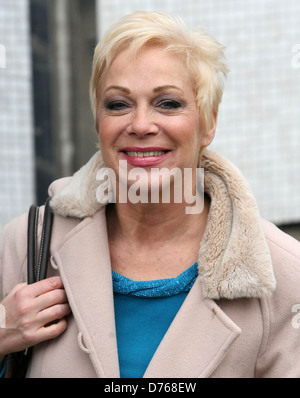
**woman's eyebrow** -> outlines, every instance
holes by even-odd
[[[165,90],[170,89],[174,89],[184,94],[184,91],[180,88],[178,86],[172,85],[162,85],[164,86],[160,86],[153,89],[153,93],[158,93]],[[121,86],[116,85],[112,85],[108,87],[107,87],[104,92],[105,93],[111,90],[116,90],[124,92],[126,94],[130,94],[131,92],[128,88]]]
[[[154,94],[155,93],[158,93],[167,89],[177,89],[175,90],[179,91],[184,94],[184,91],[180,88],[178,86],[170,85],[163,85],[165,86],[160,86],[153,89]]]
[[[131,92],[128,88],[120,86],[114,85],[113,85],[109,86],[109,87],[105,89],[104,93],[105,93],[111,90],[118,90],[124,92],[126,94],[130,94]]]

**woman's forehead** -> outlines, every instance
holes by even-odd
[[[173,53],[165,51],[160,47],[149,47],[142,49],[133,57],[130,50],[123,50],[114,60],[101,80],[101,85],[103,90],[107,90],[109,86],[117,86],[127,88],[133,84],[147,85],[158,91],[161,87],[172,86],[182,90],[186,85],[190,83],[186,69],[181,57]]]

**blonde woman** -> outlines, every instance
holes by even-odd
[[[34,345],[33,355],[26,377],[163,377],[167,378],[232,377],[262,378],[267,377],[300,377],[300,336],[297,318],[297,305],[300,301],[300,244],[260,218],[254,198],[242,175],[230,162],[207,148],[214,138],[218,111],[227,70],[222,46],[205,32],[187,29],[179,18],[155,12],[136,12],[123,18],[110,29],[96,48],[90,88],[91,102],[101,149],[72,177],[54,182],[49,189],[54,216],[50,261],[47,280],[26,286],[26,240],[27,214],[13,221],[3,231],[0,245],[2,325],[0,331],[0,357],[5,375],[5,357],[12,352]],[[46,327],[53,319],[58,321]]]

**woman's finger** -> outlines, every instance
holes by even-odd
[[[36,341],[35,344],[37,344],[44,341],[56,338],[62,334],[67,328],[67,322],[66,318],[62,318],[54,322],[47,326],[39,329],[35,336]]]
[[[68,301],[66,294],[64,289],[56,289],[51,291],[50,291],[43,294],[35,298],[35,304],[39,312],[45,309],[53,306],[59,304],[67,303]]]
[[[50,291],[58,289],[63,289],[63,284],[61,278],[58,276],[54,276],[56,277],[51,277],[35,283],[34,284],[28,285],[28,294],[29,294],[33,297],[37,297]]]
[[[35,320],[36,323],[38,328],[41,328],[53,322],[61,319],[66,317],[66,316],[70,314],[71,310],[69,305],[66,303],[64,304],[58,304],[50,307],[38,313]]]

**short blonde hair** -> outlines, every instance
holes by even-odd
[[[180,17],[158,12],[152,12],[138,11],[123,17],[107,31],[105,35],[96,47],[94,55],[92,73],[90,84],[90,98],[92,110],[95,118],[99,101],[97,89],[103,77],[113,61],[120,52],[125,49],[130,49],[134,56],[144,45],[158,45],[181,56],[187,67],[187,72],[192,80],[197,104],[204,128],[208,129],[212,126],[213,118],[217,111],[223,95],[224,82],[228,71],[224,61],[224,47],[208,34],[202,30],[188,29]]]

